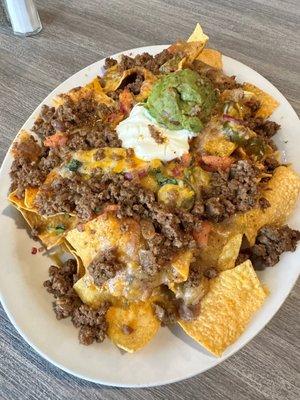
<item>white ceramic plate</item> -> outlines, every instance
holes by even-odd
[[[2,304],[14,326],[27,342],[44,358],[65,371],[84,379],[107,385],[130,387],[142,387],[160,385],[177,381],[196,375],[215,366],[241,348],[258,333],[275,314],[290,292],[299,274],[300,256],[300,248],[294,253],[287,253],[283,255],[279,264],[260,273],[259,277],[271,289],[271,294],[260,311],[255,316],[244,333],[225,353],[222,358],[216,358],[187,336],[178,328],[171,330],[162,328],[154,339],[146,348],[134,354],[122,353],[107,340],[102,344],[94,344],[87,347],[78,344],[77,333],[69,320],[57,321],[51,307],[52,298],[41,285],[47,277],[47,271],[52,260],[40,254],[31,256],[31,249],[35,243],[29,237],[23,220],[16,210],[10,206],[6,198],[10,183],[9,174],[11,156],[7,154],[0,172],[0,266],[1,270],[0,291]],[[289,103],[273,85],[255,71],[239,62],[224,56],[223,58],[225,73],[237,76],[238,80],[251,82],[270,94],[280,102],[280,106],[271,118],[281,124],[282,128],[277,139],[277,144],[285,153],[285,157],[300,172],[299,119]],[[72,88],[87,83],[97,75],[101,74],[104,61],[101,60],[78,72],[56,88],[43,102],[49,104],[53,97]],[[162,51],[166,46],[152,46],[132,50],[125,53],[134,55],[146,51],[152,54]],[[300,202],[289,223],[293,227],[300,229]],[[22,129],[30,130],[41,106],[39,106],[24,125]]]

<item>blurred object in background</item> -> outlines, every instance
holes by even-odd
[[[42,30],[42,25],[36,8],[33,0],[2,0],[2,4],[4,5],[7,15],[12,27],[14,34],[22,37],[34,35],[38,33]]]

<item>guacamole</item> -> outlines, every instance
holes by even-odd
[[[206,119],[210,114],[216,102],[217,98],[216,94],[209,80],[201,76],[196,72],[189,69],[185,69],[172,73],[168,74],[159,79],[154,85],[147,101],[147,107],[150,113],[158,122],[172,130],[186,129],[195,132],[200,132]]]

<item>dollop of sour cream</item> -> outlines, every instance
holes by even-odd
[[[163,161],[168,161],[181,156],[189,151],[189,144],[188,140],[196,135],[195,133],[185,129],[177,130],[171,130],[158,124],[143,105],[137,104],[139,105],[134,106],[128,118],[120,122],[116,128],[117,135],[121,141],[124,148],[133,148],[137,157],[143,160],[148,161],[159,159]]]

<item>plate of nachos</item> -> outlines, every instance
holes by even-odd
[[[108,385],[131,387],[153,386],[181,380],[211,368],[237,351],[256,335],[274,315],[289,293],[299,274],[299,268],[300,210],[297,201],[300,188],[298,149],[299,119],[289,103],[273,85],[255,71],[209,47],[208,38],[198,23],[190,38],[167,46],[152,46],[130,50],[97,62],[78,72],[56,88],[31,115],[16,137],[1,167],[0,207],[1,301],[12,323],[29,344],[45,358],[65,371],[87,380]]]

